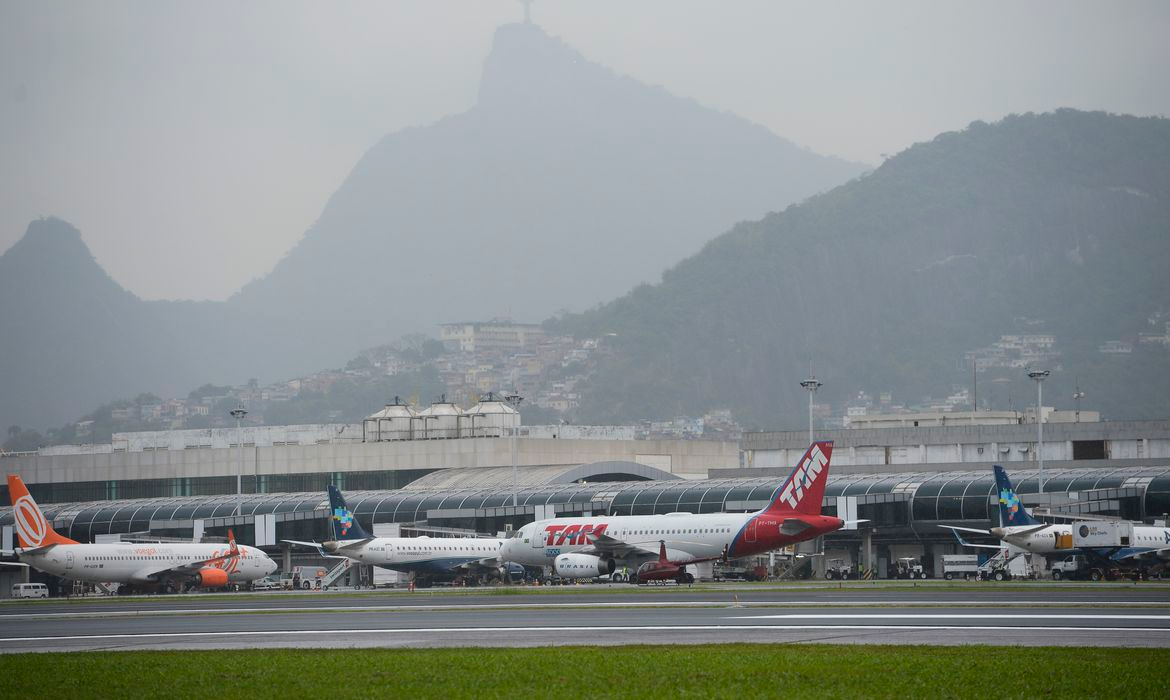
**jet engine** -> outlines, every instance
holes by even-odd
[[[594,578],[613,573],[616,567],[615,562],[612,558],[603,558],[593,555],[571,553],[557,556],[554,561],[554,570],[557,575],[566,578]]]
[[[224,587],[228,585],[228,573],[222,569],[211,567],[204,567],[198,571],[198,585],[201,587],[213,588]]]

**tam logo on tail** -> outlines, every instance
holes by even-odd
[[[822,502],[828,475],[833,445],[832,441],[822,441],[811,445],[786,480],[774,491],[769,506],[764,510],[777,514],[785,514],[796,513],[808,515],[820,515]]]
[[[815,481],[829,462],[829,458],[821,451],[819,444],[813,444],[806,456],[791,477],[780,494],[780,499],[786,503],[795,511],[806,493],[805,492]]]

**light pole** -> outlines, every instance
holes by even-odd
[[[520,420],[519,407],[524,398],[518,394],[513,393],[505,396],[504,399],[516,412],[515,420],[512,429],[511,451],[512,469],[512,503],[513,507],[517,507],[517,492],[518,448],[517,441],[519,424]]]
[[[1047,370],[1033,370],[1028,372],[1028,377],[1036,381],[1037,391],[1036,417],[1038,429],[1038,441],[1037,454],[1039,470],[1039,493],[1044,493],[1043,458],[1043,435],[1042,396],[1042,383],[1051,373]]]
[[[823,384],[813,376],[801,382],[800,385],[809,392],[809,405],[808,409],[809,423],[809,443],[810,445],[814,442],[813,421],[813,398],[815,393]]]
[[[237,420],[237,438],[239,454],[239,461],[237,473],[237,495],[242,494],[242,474],[244,466],[242,434],[241,419],[249,413],[241,406],[230,411],[230,415]]]
[[[1079,382],[1073,394],[1073,398],[1076,403],[1075,422],[1079,423],[1080,409],[1080,403],[1081,399],[1085,397],[1085,393],[1079,389]]]

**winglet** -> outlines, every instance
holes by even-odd
[[[823,498],[828,475],[833,445],[831,441],[814,442],[808,449],[789,476],[773,494],[770,503],[765,512],[780,514],[800,513],[806,515],[820,515]]]
[[[229,551],[229,556],[237,556],[241,553],[237,545],[233,530],[230,527],[228,531]]]
[[[21,548],[28,549],[58,544],[78,544],[78,542],[63,536],[54,531],[19,476],[14,474],[8,474],[7,481],[18,544]]]

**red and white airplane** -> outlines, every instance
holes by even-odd
[[[645,562],[659,559],[663,552],[669,562],[678,565],[728,558],[738,558],[770,551],[840,529],[844,520],[820,514],[833,443],[825,441],[812,444],[790,475],[775,490],[768,506],[756,513],[717,513],[705,514],[675,513],[639,516],[603,516],[545,519],[523,526],[504,542],[499,555],[502,561],[535,566],[552,566],[558,575],[567,578],[591,578],[613,573],[619,565],[634,568]]]

